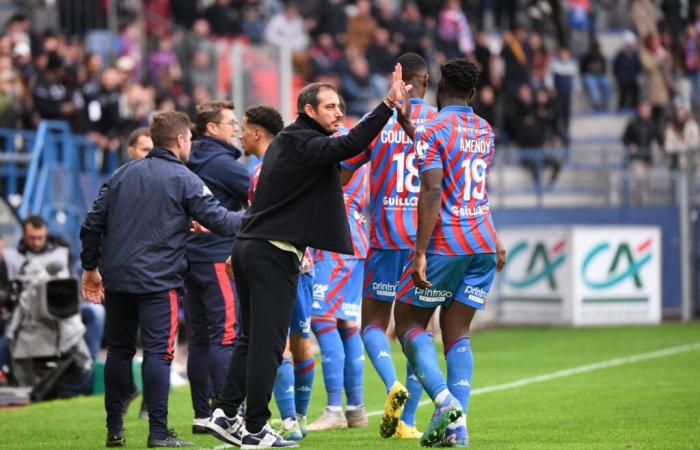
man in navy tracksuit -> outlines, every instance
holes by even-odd
[[[225,262],[231,251],[234,238],[204,233],[190,235],[187,245],[187,256],[190,263],[188,274],[185,278],[185,312],[188,335],[188,361],[187,368],[195,417],[192,429],[194,433],[206,433],[205,426],[211,414],[209,398],[216,398],[223,384],[231,356],[233,340],[237,334],[237,310],[233,281],[225,272]],[[223,206],[232,211],[242,210],[246,206],[249,178],[247,169],[236,161],[242,154],[234,145],[238,129],[233,103],[229,101],[207,102],[198,106],[195,122],[200,139],[193,141],[188,167],[203,180]]]
[[[105,296],[107,355],[105,370],[105,403],[108,432],[106,446],[113,447],[125,445],[122,414],[124,403],[129,394],[129,378],[137,331],[140,326],[144,355],[143,369],[144,393],[148,399],[149,419],[148,447],[179,447],[193,445],[180,439],[167,427],[167,416],[170,364],[173,358],[178,319],[177,290],[181,288],[188,264],[185,253],[186,242],[193,218],[214,233],[232,236],[240,226],[241,213],[230,212],[220,205],[206,185],[183,164],[189,157],[191,142],[190,122],[184,114],[177,112],[166,112],[155,115],[150,129],[154,147],[145,159],[125,164],[104,184],[83,223],[80,234],[82,242],[81,264],[84,269],[82,288],[84,299],[97,303]]]

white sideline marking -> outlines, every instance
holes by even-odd
[[[522,379],[502,384],[482,387],[471,390],[471,396],[500,391],[516,388],[536,383],[543,382],[555,379],[606,368],[614,367],[647,360],[655,359],[696,350],[700,350],[700,342],[688,344],[646,353],[617,358],[590,364],[575,367],[558,371]],[[367,412],[367,416],[377,416],[383,414],[383,410]],[[420,406],[431,404],[432,400],[424,400],[419,403]]]
[[[619,366],[637,362],[660,358],[690,351],[700,350],[700,342],[688,344],[640,354],[617,358],[590,364],[575,367],[558,371],[522,379],[507,383],[478,388],[471,391],[471,396],[500,391],[516,388],[528,385],[601,369]],[[377,410],[366,413],[369,417],[383,414],[383,410]],[[229,445],[220,445],[213,448],[213,450],[221,450],[234,447]],[[432,400],[424,400],[419,403],[419,406],[424,406],[432,403]]]

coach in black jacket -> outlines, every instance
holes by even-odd
[[[188,264],[185,255],[186,238],[193,218],[214,232],[224,235],[232,235],[239,229],[241,213],[233,213],[222,207],[202,181],[184,165],[189,156],[191,135],[189,118],[180,112],[166,112],[155,115],[150,130],[154,146],[145,159],[131,162],[123,166],[105,183],[82,224],[80,235],[82,243],[83,295],[88,300],[98,304],[105,293],[107,356],[105,367],[105,406],[107,413],[107,447],[124,446],[123,419],[124,403],[129,394],[129,376],[136,343],[137,328],[141,328],[141,339],[144,351],[143,370],[144,396],[148,399],[149,429],[148,447],[179,447],[193,445],[178,439],[167,425],[169,377],[178,320],[178,296]]]
[[[391,117],[394,102],[406,93],[401,78],[401,68],[397,65],[391,89],[386,99],[345,136],[334,138],[329,137],[339,128],[342,115],[335,86],[323,83],[313,83],[302,89],[297,102],[298,118],[274,139],[265,154],[253,202],[245,216],[232,251],[232,264],[238,288],[241,311],[240,335],[234,350],[219,405],[207,427],[218,437],[226,442],[251,446],[263,445],[284,446],[285,442],[265,425],[270,416],[268,406],[277,369],[281,361],[296,295],[300,261],[306,247],[349,254],[353,251],[340,180],[339,162],[358,154],[367,147]],[[238,408],[246,400],[245,427],[240,437],[229,432]]]

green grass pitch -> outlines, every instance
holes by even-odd
[[[638,355],[700,342],[700,323],[687,325],[671,324],[655,327],[587,328],[582,329],[536,328],[497,329],[475,332],[472,338],[476,364],[473,383],[476,394],[472,396],[468,420],[472,449],[700,449],[700,346],[666,354],[653,354],[637,360],[618,360],[616,365],[490,391],[486,388],[601,362]],[[84,397],[72,400],[48,402],[18,409],[0,410],[0,449],[90,449],[105,448],[103,397]],[[382,440],[377,433],[379,416],[370,417],[370,428],[313,433],[300,444],[303,449],[390,449],[419,448],[418,441]],[[209,436],[191,436],[192,412],[187,388],[177,388],[171,393],[169,421],[181,436],[193,441],[202,448],[222,448],[222,443]],[[136,418],[138,406],[132,406],[126,420],[127,449],[146,448],[147,425]],[[379,379],[367,360],[365,384],[365,398],[368,411],[380,410],[384,400],[384,390]],[[326,398],[319,364],[309,417],[313,421],[321,412]],[[433,410],[427,403],[418,409],[418,425],[423,430]],[[396,345],[393,355],[400,372],[405,373],[405,361]]]

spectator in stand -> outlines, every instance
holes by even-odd
[[[618,109],[622,110],[635,108],[639,100],[639,83],[638,79],[641,73],[641,66],[635,34],[630,31],[626,31],[624,35],[624,43],[622,48],[615,57],[613,64],[613,72],[617,83],[618,95]]]
[[[22,101],[26,91],[16,71],[11,68],[0,71],[0,127],[7,128],[16,128],[21,122],[21,118],[24,111]]]
[[[528,62],[531,59],[532,53],[530,48],[526,41],[527,34],[524,28],[520,26],[516,26],[512,31],[504,31],[502,35],[503,45],[501,55],[505,66],[504,71],[504,90],[506,102],[514,100],[518,95],[519,86],[530,82],[530,74]]]
[[[686,106],[679,104],[674,108],[674,113],[671,119],[668,123],[664,135],[664,149],[669,158],[669,165],[671,169],[694,169],[697,165],[697,158],[700,153],[700,131],[698,124],[690,114]]]
[[[198,86],[203,86],[210,92],[215,92],[217,88],[217,73],[211,69],[212,63],[211,56],[209,52],[205,50],[198,50],[193,55],[191,67],[189,71],[189,82],[192,88],[191,91]]]
[[[336,45],[333,36],[328,33],[323,33],[318,36],[316,43],[309,51],[311,67],[312,67],[312,79],[320,76],[324,76],[338,71],[340,62],[344,59],[343,53]]]
[[[391,73],[393,69],[393,62],[399,57],[399,50],[397,45],[391,41],[389,31],[383,28],[378,28],[374,40],[367,49],[365,53],[372,74],[376,74],[382,76],[387,73]],[[389,87],[386,84],[382,91],[386,90]]]
[[[382,89],[384,81],[382,76],[376,75],[372,75],[369,70],[369,66],[365,57],[361,55],[356,55],[349,58],[349,71],[341,76],[342,82],[343,96],[347,105],[347,115],[351,116],[360,117],[366,113],[370,108],[372,103],[381,98],[384,91]]]
[[[347,25],[347,46],[356,49],[363,53],[367,47],[372,41],[378,28],[377,22],[374,18],[372,12],[372,5],[370,0],[357,0],[355,7],[347,7],[348,14]]]
[[[671,77],[671,58],[667,51],[661,44],[657,34],[648,34],[644,40],[644,45],[640,52],[640,60],[646,80],[644,86],[642,97],[650,103],[652,110],[652,115],[657,125],[659,131],[663,125],[665,112],[670,99],[669,88],[672,82]]]
[[[173,64],[177,62],[177,56],[173,48],[173,39],[170,37],[165,37],[158,42],[158,50],[150,54],[148,61],[148,73],[150,83],[157,86],[161,84],[167,73],[169,67]]]
[[[531,32],[529,38],[529,44],[532,54],[530,61],[531,84],[535,90],[548,89],[550,83],[547,79],[549,72],[549,55],[546,49],[542,35],[536,32]]]
[[[259,7],[249,6],[243,9],[243,16],[241,25],[243,33],[247,36],[251,43],[256,44],[262,43],[264,41],[266,22],[264,15]]]
[[[481,117],[489,123],[493,129],[497,142],[502,136],[498,129],[496,101],[496,97],[494,89],[489,85],[485,85],[478,89],[478,94],[475,100],[473,101],[472,106],[474,113]]]
[[[631,185],[632,202],[638,204],[645,202],[648,192],[648,174],[653,158],[653,145],[661,146],[663,142],[657,123],[652,118],[652,107],[648,101],[641,101],[638,106],[636,116],[627,124],[622,140],[625,146]]]
[[[672,30],[680,31],[683,27],[683,19],[681,15],[683,8],[683,0],[662,0],[661,3],[660,8],[663,14],[665,24]]]
[[[141,63],[143,59],[142,48],[142,44],[144,37],[142,33],[142,24],[138,21],[133,21],[125,26],[118,39],[118,56],[130,56],[135,65],[132,75],[131,81],[136,82],[142,81],[143,71]]]
[[[692,86],[693,93],[692,98],[694,104],[700,105],[700,41],[698,37],[698,31],[693,22],[688,22],[685,28],[685,35],[683,39],[683,67],[685,74],[688,78]]]
[[[100,90],[95,98],[86,105],[90,132],[90,136],[97,145],[105,151],[113,152],[118,150],[121,145],[121,133],[122,121],[120,113],[120,106],[122,98],[122,94],[120,85],[121,79],[120,73],[115,68],[108,68],[102,72],[100,79]]]
[[[658,15],[656,7],[654,4],[653,0],[631,0],[630,11],[630,15],[636,31],[637,35],[644,37],[653,34],[658,34],[658,30],[657,26],[658,20]]]
[[[497,71],[493,70],[496,63],[494,55],[491,52],[489,44],[489,36],[487,32],[483,30],[478,32],[476,42],[474,54],[475,59],[480,71],[480,75],[477,84],[477,89],[487,85],[491,86],[491,87],[499,85],[499,80],[494,79]],[[486,119],[492,125],[493,121]]]
[[[578,73],[578,65],[572,57],[569,47],[560,47],[557,57],[553,59],[550,66],[554,87],[556,93],[555,100],[557,114],[559,118],[559,128],[562,132],[563,141],[568,144],[568,132],[571,113],[571,102],[576,74]]]
[[[466,57],[474,51],[475,46],[473,36],[467,19],[463,11],[459,0],[445,0],[444,5],[439,14],[437,40],[437,48],[442,51],[447,59]]]
[[[416,53],[426,58],[430,40],[429,33],[429,28],[415,3],[409,2],[406,4],[394,26],[396,33],[395,37],[400,46],[391,61],[395,60],[399,54],[412,53]],[[390,73],[392,70],[388,70],[383,73]]]
[[[562,140],[555,108],[548,92],[546,89],[538,89],[535,95],[535,115],[538,123],[542,130],[544,142],[542,146],[537,148],[542,150],[542,168],[547,169],[552,169],[548,183],[549,187],[554,184],[559,174],[561,165],[559,152],[562,144]]]
[[[342,38],[346,29],[347,17],[345,12],[346,0],[327,0],[320,3],[317,16],[318,18],[317,24],[313,32],[315,36],[326,33],[333,35],[337,34],[339,38]]]
[[[290,3],[285,6],[284,12],[277,14],[271,18],[265,30],[265,40],[269,43],[281,47],[286,47],[292,50],[300,52],[306,49],[309,44],[309,36],[306,30],[303,18],[299,15],[297,7],[294,3]]]
[[[586,52],[580,59],[580,70],[582,78],[582,82],[591,107],[594,111],[607,111],[609,107],[609,101],[612,91],[612,85],[606,73],[607,62],[600,50],[600,46],[597,40],[592,40]]]
[[[41,72],[35,85],[33,91],[33,98],[35,110],[39,117],[34,118],[37,125],[39,119],[52,119],[59,120],[64,119],[78,113],[77,107],[72,102],[72,96],[70,91],[64,80],[63,60],[58,53],[52,52],[47,55],[46,71]]]
[[[231,5],[231,0],[215,0],[215,2],[204,11],[204,16],[211,28],[211,33],[215,36],[227,37],[230,36],[238,36],[241,32],[241,18],[239,14],[240,9]]]

